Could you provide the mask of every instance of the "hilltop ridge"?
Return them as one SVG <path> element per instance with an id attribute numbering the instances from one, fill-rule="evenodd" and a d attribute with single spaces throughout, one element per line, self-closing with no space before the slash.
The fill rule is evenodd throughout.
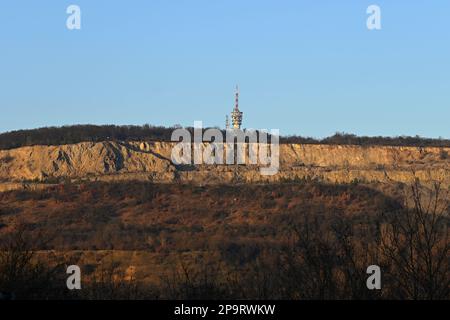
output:
<path id="1" fill-rule="evenodd" d="M 173 130 L 182 126 L 176 125 L 171 127 L 155 126 L 147 124 L 142 126 L 132 125 L 75 125 L 59 127 L 47 127 L 25 130 L 19 130 L 2 133 L 0 133 L 0 149 L 10 149 L 27 146 L 42 145 L 55 145 L 74 144 L 84 142 L 119 141 L 155 141 L 170 142 Z M 316 144 L 339 145 L 387 146 L 403 146 L 426 147 L 450 147 L 450 140 L 442 138 L 438 139 L 424 138 L 419 136 L 411 137 L 407 136 L 389 137 L 384 137 L 380 136 L 376 137 L 358 136 L 346 133 L 336 133 L 335 135 L 321 139 L 293 135 L 280 137 L 280 143 L 285 144 Z M 192 127 L 185 128 L 193 133 Z"/>
<path id="2" fill-rule="evenodd" d="M 450 185 L 450 148 L 440 147 L 412 147 L 300 144 L 280 144 L 280 168 L 278 174 L 271 176 L 260 175 L 260 165 L 190 165 L 178 166 L 171 162 L 171 151 L 175 143 L 152 141 L 131 141 L 127 142 L 103 141 L 101 142 L 86 142 L 55 146 L 32 146 L 0 151 L 0 180 L 2 184 L 1 190 L 31 187 L 36 184 L 55 183 L 70 180 L 110 181 L 133 180 L 169 183 L 178 182 L 190 182 L 202 184 L 231 183 L 258 183 L 287 181 L 300 179 L 315 180 L 333 183 L 369 182 L 406 183 L 413 181 L 416 176 L 424 183 L 439 181 L 446 185 Z"/>

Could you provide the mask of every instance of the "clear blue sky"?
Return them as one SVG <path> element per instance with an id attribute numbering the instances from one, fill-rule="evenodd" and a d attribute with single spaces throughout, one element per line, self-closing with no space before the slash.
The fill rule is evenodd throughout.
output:
<path id="1" fill-rule="evenodd" d="M 244 126 L 250 128 L 277 128 L 284 134 L 324 137 L 340 131 L 366 135 L 415 135 L 450 138 L 450 1 L 374 0 L 294 0 L 290 1 L 242 0 L 109 0 L 36 1 L 1 0 L 0 8 L 0 131 L 77 123 L 118 124 L 193 125 L 194 120 L 202 120 L 206 126 L 224 126 L 224 116 L 233 108 L 235 84 L 241 87 L 241 108 L 244 113 Z M 371 4 L 378 4 L 382 10 L 382 31 L 369 31 L 366 27 L 366 8 Z M 82 13 L 82 29 L 76 32 L 66 29 L 66 7 L 71 4 L 80 5 Z"/>

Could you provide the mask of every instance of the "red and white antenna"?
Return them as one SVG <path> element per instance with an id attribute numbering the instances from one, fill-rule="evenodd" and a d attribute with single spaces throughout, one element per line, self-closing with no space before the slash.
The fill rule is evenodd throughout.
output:
<path id="1" fill-rule="evenodd" d="M 236 86 L 235 101 L 235 110 L 239 110 L 239 88 L 237 84 Z"/>
<path id="2" fill-rule="evenodd" d="M 231 114 L 232 125 L 233 129 L 240 129 L 241 127 L 242 121 L 242 117 L 243 113 L 239 110 L 239 90 L 238 86 L 236 86 L 235 105 L 233 112 Z"/>

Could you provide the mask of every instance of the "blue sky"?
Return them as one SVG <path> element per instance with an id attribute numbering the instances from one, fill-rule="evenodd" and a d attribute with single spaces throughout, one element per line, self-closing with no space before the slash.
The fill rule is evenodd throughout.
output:
<path id="1" fill-rule="evenodd" d="M 415 135 L 450 138 L 450 0 L 415 1 L 343 0 L 314 1 L 220 0 L 110 0 L 34 1 L 2 0 L 0 4 L 0 131 L 77 123 L 118 124 L 193 125 L 194 120 L 202 120 L 206 126 L 223 126 L 225 115 L 233 108 L 235 84 L 241 87 L 241 108 L 244 113 L 244 128 L 277 128 L 284 134 L 324 137 L 339 131 L 365 135 Z M 372 4 L 380 5 L 382 12 L 382 31 L 369 31 L 366 27 L 366 8 Z M 82 12 L 82 30 L 69 31 L 66 27 L 66 8 L 71 4 L 79 5 Z"/>

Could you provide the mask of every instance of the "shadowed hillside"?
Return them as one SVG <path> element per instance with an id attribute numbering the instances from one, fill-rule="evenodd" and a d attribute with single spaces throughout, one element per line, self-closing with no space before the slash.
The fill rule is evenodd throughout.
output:
<path id="1" fill-rule="evenodd" d="M 358 184 L 328 185 L 312 182 L 257 185 L 220 185 L 198 186 L 187 184 L 158 184 L 133 182 L 65 184 L 38 191 L 13 191 L 0 193 L 0 288 L 10 290 L 20 298 L 149 299 L 240 299 L 441 299 L 450 297 L 448 259 L 450 244 L 448 236 L 449 202 L 448 191 L 437 185 L 432 189 L 423 189 L 420 184 L 386 189 L 390 196 Z M 84 289 L 78 292 L 65 291 L 64 268 L 72 263 L 82 266 Z M 371 291 L 366 288 L 366 267 L 374 263 L 383 269 L 383 291 Z"/>
<path id="2" fill-rule="evenodd" d="M 235 242 L 246 243 L 250 246 L 265 243 L 269 237 L 274 243 L 282 241 L 289 226 L 305 212 L 320 215 L 347 216 L 356 219 L 363 217 L 368 218 L 382 211 L 391 211 L 400 207 L 397 202 L 376 191 L 357 185 L 337 186 L 308 183 L 273 185 L 243 185 L 233 186 L 221 185 L 206 187 L 189 185 L 138 183 L 97 183 L 60 185 L 40 192 L 23 191 L 0 193 L 2 229 L 0 235 L 8 234 L 19 221 L 25 224 L 30 234 L 49 234 L 43 247 L 39 243 L 40 239 L 36 238 L 35 249 L 86 250 L 108 249 L 117 250 L 144 250 L 160 252 L 177 251 L 207 250 L 211 245 L 226 246 Z"/>

